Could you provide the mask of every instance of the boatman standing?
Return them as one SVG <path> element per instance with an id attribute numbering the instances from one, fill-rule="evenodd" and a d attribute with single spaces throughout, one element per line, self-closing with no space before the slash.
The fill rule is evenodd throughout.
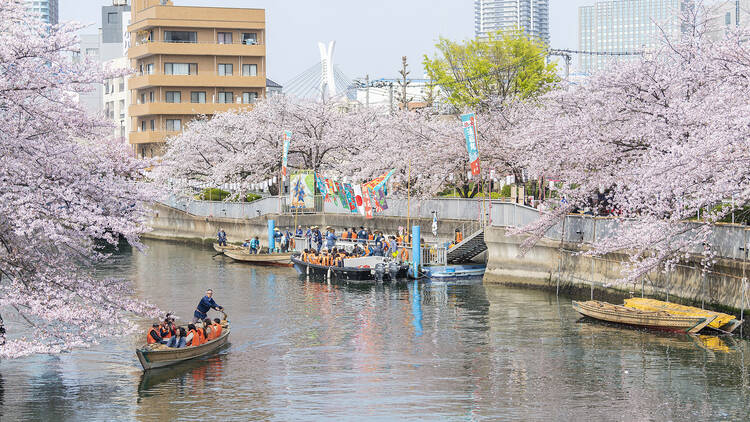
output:
<path id="1" fill-rule="evenodd" d="M 205 296 L 199 302 L 194 313 L 193 323 L 204 320 L 207 316 L 207 312 L 211 309 L 223 311 L 223 307 L 219 306 L 212 298 L 213 291 L 210 289 L 208 289 Z"/>

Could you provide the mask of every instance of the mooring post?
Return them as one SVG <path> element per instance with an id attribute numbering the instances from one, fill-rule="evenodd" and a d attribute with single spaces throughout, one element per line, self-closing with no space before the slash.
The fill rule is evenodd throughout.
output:
<path id="1" fill-rule="evenodd" d="M 591 260 L 590 271 L 590 280 L 591 288 L 590 286 L 591 294 L 591 300 L 593 300 L 593 289 L 594 283 L 593 276 L 594 258 L 592 257 L 589 259 Z"/>
<path id="2" fill-rule="evenodd" d="M 706 278 L 706 274 L 704 269 L 701 284 L 701 308 L 704 309 L 705 309 L 705 301 L 704 286 Z"/>
<path id="3" fill-rule="evenodd" d="M 413 275 L 415 279 L 419 279 L 419 267 L 421 264 L 421 227 L 417 225 L 412 227 L 412 255 Z"/>
<path id="4" fill-rule="evenodd" d="M 272 253 L 275 248 L 274 232 L 275 226 L 275 221 L 269 218 L 268 223 L 268 250 L 269 248 L 268 254 Z"/>

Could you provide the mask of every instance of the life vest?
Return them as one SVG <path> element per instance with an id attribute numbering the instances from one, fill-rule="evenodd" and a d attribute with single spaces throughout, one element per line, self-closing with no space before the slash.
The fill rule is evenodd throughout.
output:
<path id="1" fill-rule="evenodd" d="M 348 239 L 349 237 L 349 233 L 346 231 L 344 231 L 341 235 L 341 239 Z"/>
<path id="2" fill-rule="evenodd" d="M 153 337 L 154 330 L 155 329 L 151 328 L 148 333 L 147 336 L 147 344 L 153 344 L 158 343 L 158 341 L 157 339 Z"/>
<path id="3" fill-rule="evenodd" d="M 306 262 L 308 258 L 307 256 L 308 254 L 303 252 L 300 256 L 301 261 Z"/>
<path id="4" fill-rule="evenodd" d="M 199 341 L 197 330 L 189 330 L 188 333 L 188 337 L 190 333 L 193 333 L 193 338 L 192 336 L 191 342 L 189 346 L 197 346 Z"/>
<path id="5" fill-rule="evenodd" d="M 159 334 L 163 339 L 172 337 L 171 336 L 171 333 L 169 329 L 170 328 L 166 328 L 160 327 Z"/>
<path id="6" fill-rule="evenodd" d="M 223 330 L 223 328 L 221 324 L 219 323 L 214 323 L 213 326 L 213 330 L 215 331 L 215 335 L 214 338 L 216 338 L 220 337 Z"/>
<path id="7" fill-rule="evenodd" d="M 460 243 L 463 239 L 463 236 L 461 232 L 460 231 L 455 233 L 455 242 L 456 244 Z"/>
<path id="8" fill-rule="evenodd" d="M 396 239 L 397 243 L 399 246 L 403 244 L 403 237 L 399 235 Z"/>
<path id="9" fill-rule="evenodd" d="M 356 240 L 357 238 L 358 237 L 356 232 L 352 232 L 351 234 L 351 238 L 352 240 Z"/>
<path id="10" fill-rule="evenodd" d="M 388 243 L 387 242 L 383 242 L 383 248 L 384 252 L 387 252 L 389 249 Z"/>
<path id="11" fill-rule="evenodd" d="M 207 342 L 213 340 L 215 337 L 215 333 L 213 328 L 213 324 L 212 324 L 205 327 L 206 334 L 206 338 L 205 339 Z"/>
<path id="12" fill-rule="evenodd" d="M 369 234 L 368 236 L 368 240 L 374 240 L 374 234 Z"/>
<path id="13" fill-rule="evenodd" d="M 202 329 L 198 328 L 195 332 L 192 343 L 194 346 L 198 346 L 206 342 L 205 336 Z"/>

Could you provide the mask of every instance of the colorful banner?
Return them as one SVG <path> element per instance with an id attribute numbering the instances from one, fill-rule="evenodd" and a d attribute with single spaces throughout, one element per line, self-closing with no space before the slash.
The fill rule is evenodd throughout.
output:
<path id="1" fill-rule="evenodd" d="M 335 182 L 336 192 L 338 196 L 340 204 L 345 209 L 349 207 L 348 202 L 347 196 L 342 184 L 339 182 Z"/>
<path id="2" fill-rule="evenodd" d="M 369 195 L 372 207 L 373 207 L 375 212 L 382 212 L 388 208 L 386 200 L 386 195 L 383 187 L 379 187 L 374 190 L 369 188 Z"/>
<path id="3" fill-rule="evenodd" d="M 302 209 L 314 209 L 314 197 L 315 175 L 311 173 L 297 173 L 291 176 L 290 189 L 290 204 L 291 208 Z"/>
<path id="4" fill-rule="evenodd" d="M 476 118 L 474 113 L 461 115 L 462 125 L 465 137 L 468 154 L 471 167 L 471 171 L 473 175 L 479 175 L 480 173 L 479 153 L 478 152 L 477 137 Z"/>
<path id="5" fill-rule="evenodd" d="M 327 188 L 323 178 L 317 173 L 316 172 L 315 176 L 318 189 L 323 197 L 327 196 Z"/>
<path id="6" fill-rule="evenodd" d="M 351 213 L 357 213 L 357 207 L 356 203 L 355 194 L 351 184 L 347 183 L 343 185 L 347 199 L 347 204 Z"/>
<path id="7" fill-rule="evenodd" d="M 288 154 L 292 133 L 291 131 L 284 131 L 282 137 L 283 142 L 282 163 L 282 167 L 281 172 L 282 176 L 282 180 L 287 176 L 288 170 L 287 166 L 288 160 Z"/>
<path id="8" fill-rule="evenodd" d="M 394 173 L 395 169 L 394 169 L 376 178 L 371 181 L 364 184 L 363 186 L 369 189 L 375 190 L 377 188 L 382 186 L 384 187 L 388 180 L 392 175 Z M 384 188 L 384 191 L 387 192 L 387 189 Z"/>
<path id="9" fill-rule="evenodd" d="M 353 186 L 355 202 L 357 209 L 357 210 L 360 214 L 364 216 L 365 215 L 365 211 L 363 206 L 364 204 L 362 193 L 361 185 L 357 184 L 353 185 Z"/>
<path id="10" fill-rule="evenodd" d="M 373 219 L 373 210 L 371 200 L 369 193 L 369 189 L 362 184 L 362 190 L 361 188 L 363 205 L 362 207 L 364 210 L 364 214 L 366 219 Z"/>

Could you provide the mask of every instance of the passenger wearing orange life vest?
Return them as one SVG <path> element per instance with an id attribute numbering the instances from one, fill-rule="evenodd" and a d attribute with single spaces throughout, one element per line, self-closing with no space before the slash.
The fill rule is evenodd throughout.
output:
<path id="1" fill-rule="evenodd" d="M 163 340 L 159 333 L 159 324 L 153 324 L 151 329 L 147 334 L 147 344 L 150 344 L 163 343 Z"/>
<path id="2" fill-rule="evenodd" d="M 187 335 L 185 339 L 188 346 L 191 346 L 198 345 L 199 342 L 198 337 L 197 330 L 194 324 L 189 324 L 188 326 L 188 330 Z"/>
<path id="3" fill-rule="evenodd" d="M 215 338 L 216 338 L 220 337 L 223 330 L 223 325 L 222 327 L 220 319 L 216 318 L 214 320 L 214 328 L 216 331 Z"/>
<path id="4" fill-rule="evenodd" d="M 207 318 L 207 319 L 204 320 L 204 326 L 203 326 L 205 334 L 205 339 L 207 342 L 213 340 L 215 337 L 215 331 L 213 328 L 213 324 L 211 320 Z"/>

